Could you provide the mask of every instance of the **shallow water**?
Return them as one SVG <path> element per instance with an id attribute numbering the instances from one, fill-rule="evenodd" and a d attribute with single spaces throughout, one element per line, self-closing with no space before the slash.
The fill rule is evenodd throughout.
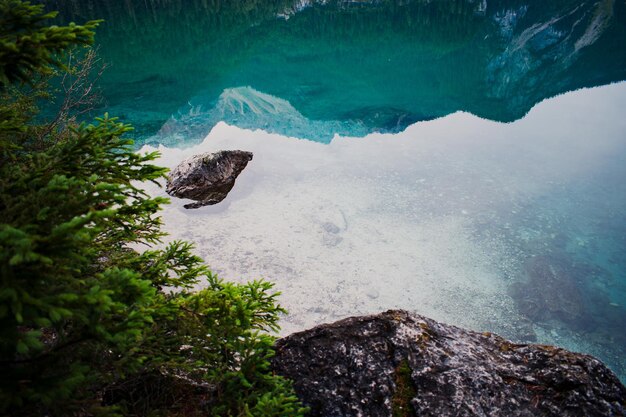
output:
<path id="1" fill-rule="evenodd" d="M 263 277 L 275 282 L 290 313 L 283 320 L 283 334 L 347 316 L 401 307 L 471 329 L 496 332 L 519 341 L 547 343 L 597 355 L 626 382 L 626 118 L 626 45 L 626 3 L 617 1 L 495 1 L 315 2 L 278 0 L 247 8 L 247 2 L 129 1 L 122 7 L 95 1 L 64 3 L 64 14 L 73 18 L 103 16 L 111 21 L 100 36 L 103 56 L 113 64 L 103 83 L 108 111 L 138 125 L 138 143 L 161 148 L 163 165 L 174 166 L 187 156 L 207 150 L 238 149 L 254 151 L 254 159 L 242 173 L 229 197 L 218 205 L 190 211 L 177 199 L 163 213 L 171 239 L 182 238 L 196 242 L 199 254 L 222 276 L 235 281 Z M 165 195 L 162 189 L 150 188 L 150 193 Z"/>
<path id="2" fill-rule="evenodd" d="M 361 138 L 336 137 L 329 145 L 218 124 L 201 145 L 183 150 L 161 147 L 164 165 L 173 166 L 186 156 L 213 149 L 246 149 L 255 154 L 225 202 L 198 210 L 185 210 L 178 199 L 163 213 L 170 236 L 195 241 L 200 255 L 225 278 L 239 280 L 262 277 L 274 281 L 283 293 L 281 301 L 291 313 L 282 322 L 284 334 L 351 315 L 372 313 L 391 308 L 403 308 L 471 329 L 493 331 L 515 340 L 553 344 L 595 354 L 625 379 L 626 329 L 626 181 L 626 120 L 620 116 L 626 103 L 626 83 L 566 94 L 539 104 L 526 118 L 511 124 L 496 123 L 461 112 L 433 121 L 416 123 L 400 134 L 374 134 Z M 150 192 L 164 196 L 163 190 L 153 188 Z"/>

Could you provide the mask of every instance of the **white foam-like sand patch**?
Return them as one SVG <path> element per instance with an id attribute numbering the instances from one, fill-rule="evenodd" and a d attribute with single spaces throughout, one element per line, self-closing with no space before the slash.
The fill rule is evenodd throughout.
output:
<path id="1" fill-rule="evenodd" d="M 470 328 L 513 334 L 518 318 L 513 300 L 507 294 L 508 278 L 519 265 L 497 237 L 476 239 L 475 230 L 503 210 L 514 211 L 518 205 L 594 171 L 617 146 L 623 146 L 622 137 L 626 129 L 621 112 L 625 108 L 626 84 L 568 94 L 540 104 L 524 119 L 512 124 L 498 124 L 462 112 L 435 121 L 419 123 L 396 135 L 373 134 L 361 139 L 337 138 L 329 145 L 218 124 L 200 145 L 186 149 L 162 149 L 161 164 L 171 167 L 193 154 L 224 149 L 240 149 L 254 152 L 254 158 L 240 176 L 231 194 L 220 205 L 185 211 L 182 200 L 174 199 L 162 214 L 169 239 L 184 239 L 196 243 L 197 253 L 223 278 L 239 281 L 261 278 L 273 281 L 282 295 L 279 302 L 291 313 L 281 321 L 284 334 L 352 315 L 380 312 L 394 307 L 412 310 L 441 321 Z M 149 186 L 152 194 L 165 195 L 164 190 Z M 595 140 L 601 125 L 603 141 Z"/>

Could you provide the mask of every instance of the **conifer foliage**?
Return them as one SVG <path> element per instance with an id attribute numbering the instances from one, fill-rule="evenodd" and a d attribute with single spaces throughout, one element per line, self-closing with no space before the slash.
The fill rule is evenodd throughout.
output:
<path id="1" fill-rule="evenodd" d="M 135 154 L 127 137 L 130 127 L 106 115 L 89 124 L 74 124 L 71 119 L 51 122 L 37 116 L 40 106 L 54 101 L 49 84 L 51 77 L 77 73 L 63 61 L 70 48 L 90 46 L 98 22 L 57 27 L 48 23 L 54 15 L 44 13 L 43 7 L 19 0 L 0 0 L 0 415 L 28 416 L 149 415 L 296 416 L 304 413 L 288 381 L 269 372 L 269 365 L 274 339 L 266 333 L 278 329 L 278 315 L 283 312 L 269 283 L 257 280 L 241 286 L 220 280 L 196 257 L 188 243 L 175 242 L 162 249 L 136 250 L 143 245 L 153 246 L 162 236 L 158 212 L 165 199 L 149 197 L 138 183 L 163 180 L 166 170 L 153 164 L 157 153 Z M 205 289 L 191 290 L 201 281 Z"/>

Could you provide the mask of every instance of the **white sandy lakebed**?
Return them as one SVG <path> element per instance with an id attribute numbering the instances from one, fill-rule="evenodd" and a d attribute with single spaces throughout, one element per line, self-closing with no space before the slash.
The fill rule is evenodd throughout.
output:
<path id="1" fill-rule="evenodd" d="M 167 151 L 164 163 L 171 165 L 192 154 L 223 149 L 240 149 L 253 151 L 254 158 L 238 179 L 234 189 L 225 201 L 215 206 L 188 211 L 182 207 L 183 201 L 175 199 L 162 215 L 170 239 L 185 239 L 196 243 L 197 251 L 222 278 L 239 281 L 260 278 L 271 280 L 282 293 L 280 300 L 290 313 L 282 322 L 283 332 L 287 333 L 356 314 L 372 313 L 391 308 L 414 310 L 437 319 L 474 328 L 484 326 L 484 322 L 502 318 L 502 311 L 514 311 L 498 268 L 493 268 L 497 247 L 485 248 L 472 239 L 467 213 L 472 209 L 470 200 L 465 210 L 439 216 L 433 203 L 421 204 L 422 199 L 432 199 L 431 193 L 438 189 L 423 178 L 409 178 L 406 171 L 411 171 L 413 155 L 409 152 L 394 156 L 384 141 L 372 141 L 363 154 L 360 149 L 362 142 L 354 141 L 348 146 L 323 145 L 264 133 L 246 131 L 222 124 L 217 126 L 202 145 L 182 151 Z M 154 193 L 164 195 L 162 190 L 154 189 Z"/>

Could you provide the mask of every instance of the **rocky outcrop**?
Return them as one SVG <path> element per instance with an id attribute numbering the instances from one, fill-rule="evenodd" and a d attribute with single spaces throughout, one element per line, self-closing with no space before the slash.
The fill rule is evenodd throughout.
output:
<path id="1" fill-rule="evenodd" d="M 626 389 L 609 369 L 595 358 L 550 346 L 515 344 L 493 334 L 468 331 L 404 311 L 389 311 L 378 315 L 350 318 L 331 324 L 327 324 L 280 339 L 277 343 L 273 367 L 277 373 L 293 380 L 297 394 L 311 410 L 309 416 L 395 416 L 623 416 L 626 411 Z"/>
<path id="2" fill-rule="evenodd" d="M 239 150 L 225 150 L 212 153 L 197 155 L 183 161 L 170 172 L 166 188 L 168 194 L 176 197 L 196 200 L 195 203 L 187 204 L 183 207 L 190 209 L 218 203 L 225 198 L 233 187 L 237 177 L 253 157 L 253 153 Z"/>

